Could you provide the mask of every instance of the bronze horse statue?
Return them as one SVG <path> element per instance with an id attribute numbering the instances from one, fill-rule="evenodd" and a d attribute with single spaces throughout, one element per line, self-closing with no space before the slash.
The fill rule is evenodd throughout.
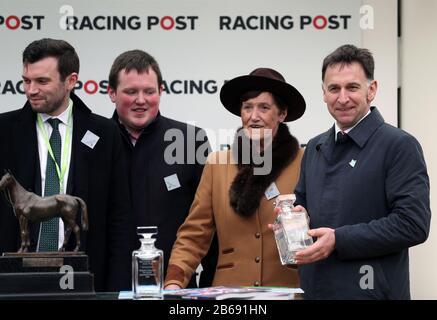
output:
<path id="1" fill-rule="evenodd" d="M 54 217 L 59 217 L 63 220 L 65 228 L 63 246 L 58 250 L 63 252 L 73 230 L 76 237 L 76 246 L 74 251 L 77 252 L 80 246 L 80 228 L 76 223 L 76 218 L 79 208 L 82 212 L 81 219 L 82 228 L 84 231 L 88 230 L 88 221 L 87 208 L 85 203 L 81 198 L 65 194 L 61 194 L 45 197 L 41 197 L 31 192 L 25 190 L 18 182 L 10 172 L 6 172 L 0 180 L 0 191 L 5 191 L 7 198 L 11 205 L 15 214 L 19 221 L 21 240 L 21 246 L 18 252 L 27 252 L 30 245 L 28 221 L 37 222 L 48 220 Z"/>

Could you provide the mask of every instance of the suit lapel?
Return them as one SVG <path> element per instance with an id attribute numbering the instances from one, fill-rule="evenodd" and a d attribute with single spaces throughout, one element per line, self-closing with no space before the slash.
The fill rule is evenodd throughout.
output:
<path id="1" fill-rule="evenodd" d="M 330 130 L 329 130 L 322 136 L 317 144 L 319 146 L 320 150 L 327 161 L 330 162 L 334 148 L 335 144 L 334 134 L 335 130 L 333 126 Z"/>
<path id="2" fill-rule="evenodd" d="M 77 194 L 78 190 L 80 190 L 81 196 L 87 198 L 87 195 L 83 194 L 88 191 L 88 184 L 90 156 L 92 151 L 89 147 L 82 143 L 81 141 L 90 126 L 90 122 L 89 115 L 82 110 L 75 102 L 73 108 L 73 128 L 72 149 L 70 170 L 67 188 L 67 193 L 72 194 Z"/>
<path id="3" fill-rule="evenodd" d="M 93 124 L 91 118 L 91 112 L 79 98 L 72 92 L 70 96 L 73 101 L 73 122 L 72 149 L 69 176 L 67 184 L 67 193 L 70 194 L 81 197 L 89 205 L 89 178 L 91 158 L 93 150 L 80 141 L 88 130 L 93 131 Z M 87 233 L 81 232 L 81 251 L 87 247 Z M 70 238 L 69 247 L 73 244 L 73 238 Z M 88 211 L 88 215 L 90 216 L 90 211 Z M 78 221 L 79 222 L 80 217 L 77 217 Z"/>
<path id="4" fill-rule="evenodd" d="M 12 168 L 13 173 L 22 186 L 26 189 L 36 193 L 41 194 L 41 186 L 39 185 L 41 182 L 39 171 L 39 158 L 36 127 L 36 114 L 31 109 L 27 103 L 21 111 L 12 129 L 12 148 L 14 149 L 11 153 L 14 158 L 12 162 L 13 170 Z"/>

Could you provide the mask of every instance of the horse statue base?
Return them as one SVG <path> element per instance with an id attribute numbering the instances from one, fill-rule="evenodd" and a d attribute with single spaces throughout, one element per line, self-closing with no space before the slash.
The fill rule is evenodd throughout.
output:
<path id="1" fill-rule="evenodd" d="M 82 252 L 34 252 L 30 253 L 5 253 L 0 258 L 0 299 L 31 299 L 35 298 L 42 299 L 85 299 L 95 297 L 94 284 L 94 277 L 88 270 L 88 256 Z"/>

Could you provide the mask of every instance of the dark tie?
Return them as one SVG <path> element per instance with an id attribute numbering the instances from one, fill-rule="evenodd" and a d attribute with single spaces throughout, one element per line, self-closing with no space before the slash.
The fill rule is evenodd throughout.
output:
<path id="1" fill-rule="evenodd" d="M 337 133 L 337 137 L 336 144 L 342 144 L 346 142 L 348 137 L 348 135 L 342 131 L 340 131 Z"/>
<path id="2" fill-rule="evenodd" d="M 41 233 L 39 251 L 57 251 L 58 249 L 59 218 L 58 217 L 42 222 L 41 227 Z M 60 190 L 60 184 L 55 163 L 48 152 L 47 159 L 45 189 L 44 196 L 59 194 Z M 61 120 L 52 118 L 47 120 L 50 125 L 52 126 L 53 130 L 49 141 L 55 158 L 60 170 L 61 167 L 61 138 L 58 125 Z"/>

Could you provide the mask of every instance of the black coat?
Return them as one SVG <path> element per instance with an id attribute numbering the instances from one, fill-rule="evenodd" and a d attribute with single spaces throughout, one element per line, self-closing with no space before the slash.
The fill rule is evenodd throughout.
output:
<path id="1" fill-rule="evenodd" d="M 73 107 L 73 129 L 70 168 L 66 193 L 80 197 L 87 203 L 89 220 L 89 231 L 82 234 L 81 249 L 88 254 L 90 271 L 94 273 L 95 291 L 130 289 L 131 284 L 131 248 L 125 244 L 132 242 L 134 231 L 131 215 L 127 175 L 127 163 L 122 148 L 119 131 L 112 121 L 92 113 L 80 99 L 72 93 Z M 22 109 L 0 114 L 0 148 L 2 154 L 0 161 L 0 173 L 9 168 L 25 189 L 41 195 L 41 185 L 36 126 L 36 116 L 28 101 Z M 0 253 L 17 251 L 19 247 L 19 226 L 14 214 L 4 201 L 0 201 Z M 100 137 L 93 150 L 82 143 L 81 139 L 88 130 Z M 36 248 L 39 225 L 31 227 L 31 247 Z M 72 236 L 67 250 L 72 248 L 75 244 Z"/>
<path id="2" fill-rule="evenodd" d="M 177 231 L 187 216 L 202 174 L 204 161 L 196 158 L 192 151 L 200 153 L 205 161 L 210 148 L 208 140 L 205 133 L 202 129 L 158 115 L 154 121 L 148 125 L 138 139 L 134 148 L 131 142 L 129 135 L 124 126 L 119 123 L 118 116 L 115 111 L 113 117 L 122 132 L 124 149 L 130 160 L 130 179 L 132 206 L 137 226 L 158 226 L 158 232 L 156 246 L 164 251 L 164 267 L 166 272 L 173 244 L 176 238 Z M 200 278 L 200 286 L 207 286 L 211 285 L 215 270 L 217 258 L 217 241 L 214 239 L 210 252 L 202 261 L 203 271 Z M 181 187 L 168 191 L 164 178 L 176 174 Z M 137 249 L 141 245 L 136 238 L 131 249 Z M 166 150 L 168 156 L 178 163 L 168 163 L 165 158 Z M 195 286 L 194 277 L 189 286 Z M 182 143 L 176 145 L 175 137 Z M 169 138 L 165 139 L 166 132 Z"/>

